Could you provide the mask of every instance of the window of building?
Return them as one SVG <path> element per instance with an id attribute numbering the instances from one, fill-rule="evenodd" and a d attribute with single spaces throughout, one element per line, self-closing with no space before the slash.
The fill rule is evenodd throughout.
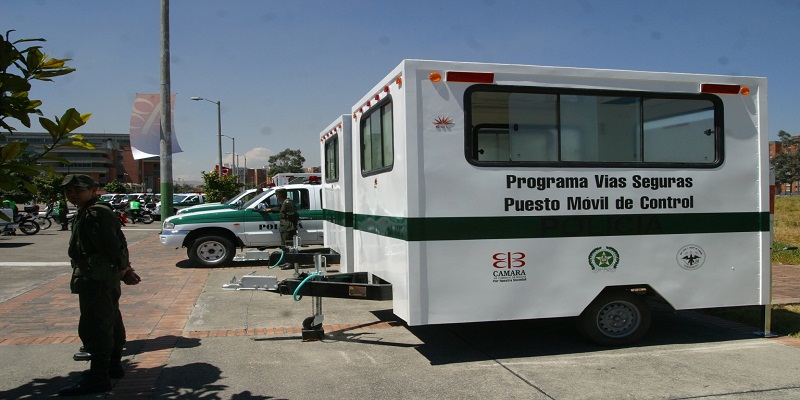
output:
<path id="1" fill-rule="evenodd" d="M 598 165 L 628 167 L 662 167 L 667 166 L 712 167 L 722 163 L 722 143 L 723 107 L 718 97 L 706 94 L 657 93 L 477 85 L 469 89 L 465 94 L 467 157 L 470 162 L 477 165 L 572 166 Z"/>

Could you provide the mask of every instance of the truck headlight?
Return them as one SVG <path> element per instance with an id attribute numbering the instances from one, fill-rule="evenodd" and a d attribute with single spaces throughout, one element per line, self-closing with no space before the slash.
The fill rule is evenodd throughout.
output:
<path id="1" fill-rule="evenodd" d="M 175 225 L 173 222 L 167 221 L 165 223 L 164 221 L 163 229 L 174 229 Z"/>

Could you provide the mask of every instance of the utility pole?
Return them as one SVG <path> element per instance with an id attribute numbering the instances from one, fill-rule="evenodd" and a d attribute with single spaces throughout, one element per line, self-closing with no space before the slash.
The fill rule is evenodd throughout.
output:
<path id="1" fill-rule="evenodd" d="M 171 113 L 170 68 L 169 31 L 169 0 L 161 0 L 161 119 L 160 152 L 161 220 L 163 221 L 173 214 L 172 150 Z"/>

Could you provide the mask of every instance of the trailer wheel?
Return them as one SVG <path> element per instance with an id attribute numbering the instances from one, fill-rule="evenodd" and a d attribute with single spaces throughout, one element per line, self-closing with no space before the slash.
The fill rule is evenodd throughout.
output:
<path id="1" fill-rule="evenodd" d="M 616 290 L 603 293 L 594 300 L 583 312 L 578 318 L 578 327 L 582 334 L 591 341 L 603 345 L 623 345 L 632 343 L 642 338 L 649 329 L 651 321 L 651 311 L 645 300 L 639 295 L 634 294 L 626 290 Z"/>
<path id="2" fill-rule="evenodd" d="M 227 238 L 219 236 L 206 236 L 198 238 L 194 241 L 188 252 L 188 257 L 195 263 L 205 267 L 218 267 L 226 265 L 231 262 L 235 254 L 235 248 L 233 243 Z"/>

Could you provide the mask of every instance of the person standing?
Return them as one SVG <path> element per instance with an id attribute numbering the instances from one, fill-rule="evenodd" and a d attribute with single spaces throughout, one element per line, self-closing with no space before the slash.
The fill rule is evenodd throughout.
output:
<path id="1" fill-rule="evenodd" d="M 276 197 L 280 206 L 272 207 L 271 211 L 280 213 L 279 231 L 281 238 L 281 243 L 284 248 L 292 245 L 293 239 L 296 235 L 299 224 L 299 216 L 296 205 L 292 200 L 287 198 L 287 193 L 286 189 L 280 188 L 275 191 Z"/>
<path id="2" fill-rule="evenodd" d="M 91 354 L 89 372 L 83 374 L 79 382 L 60 391 L 60 396 L 72 396 L 111 391 L 111 377 L 120 378 L 125 374 L 121 359 L 125 336 L 125 329 L 119 307 L 119 299 L 121 294 L 120 281 L 130 284 L 138 284 L 140 279 L 130 266 L 126 239 L 121 229 L 119 221 L 108 203 L 99 202 L 96 194 L 97 185 L 89 175 L 71 174 L 64 178 L 62 185 L 67 199 L 79 208 L 73 222 L 68 251 L 73 270 L 70 288 L 72 293 L 78 294 L 80 313 L 78 333 L 86 351 Z"/>
<path id="3" fill-rule="evenodd" d="M 61 226 L 60 230 L 64 231 L 68 230 L 68 217 L 67 219 L 68 212 L 68 208 L 66 200 L 63 197 L 59 199 L 58 206 L 58 213 L 59 219 Z"/>
<path id="4" fill-rule="evenodd" d="M 131 223 L 135 224 L 136 219 L 138 218 L 140 214 L 141 204 L 139 201 L 138 197 L 135 196 L 131 198 L 131 199 L 128 206 L 129 206 L 131 218 L 130 219 Z"/>

